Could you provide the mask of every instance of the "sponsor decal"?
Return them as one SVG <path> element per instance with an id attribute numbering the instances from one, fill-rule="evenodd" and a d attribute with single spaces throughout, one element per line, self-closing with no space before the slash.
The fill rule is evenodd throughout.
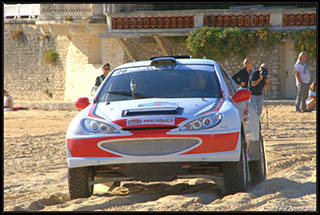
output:
<path id="1" fill-rule="evenodd" d="M 151 118 L 149 119 L 128 119 L 126 123 L 126 126 L 145 125 L 154 124 L 159 124 L 174 125 L 175 123 L 175 119 L 173 118 Z"/>
<path id="2" fill-rule="evenodd" d="M 143 107 L 158 106 L 164 106 L 168 105 L 171 106 L 178 106 L 177 103 L 171 102 L 150 102 L 152 103 L 139 104 L 138 107 Z"/>

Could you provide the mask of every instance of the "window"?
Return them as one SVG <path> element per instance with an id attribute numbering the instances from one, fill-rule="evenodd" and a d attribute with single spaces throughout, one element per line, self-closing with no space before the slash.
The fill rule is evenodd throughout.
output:
<path id="1" fill-rule="evenodd" d="M 229 94 L 232 96 L 237 92 L 238 88 L 236 84 L 232 78 L 230 76 L 224 69 L 220 64 L 219 66 L 220 70 L 223 76 L 225 81 L 228 88 Z"/>
<path id="2" fill-rule="evenodd" d="M 221 91 L 220 84 L 212 66 L 200 65 L 180 65 L 178 66 L 153 66 L 129 68 L 116 70 L 108 77 L 97 99 L 98 102 L 113 101 L 117 101 L 147 98 L 221 98 Z"/>

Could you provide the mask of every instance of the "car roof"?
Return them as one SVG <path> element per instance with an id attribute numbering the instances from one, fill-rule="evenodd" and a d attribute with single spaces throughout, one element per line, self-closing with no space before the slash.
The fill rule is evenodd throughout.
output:
<path id="1" fill-rule="evenodd" d="M 199 59 L 195 58 L 193 59 L 176 59 L 176 63 L 177 62 L 181 64 L 197 64 L 210 65 L 214 65 L 214 67 L 217 63 L 216 61 L 208 59 Z M 140 61 L 127 63 L 120 65 L 114 69 L 114 70 L 118 69 L 134 67 L 145 66 L 150 66 L 152 61 L 153 60 L 149 60 L 145 61 Z"/>

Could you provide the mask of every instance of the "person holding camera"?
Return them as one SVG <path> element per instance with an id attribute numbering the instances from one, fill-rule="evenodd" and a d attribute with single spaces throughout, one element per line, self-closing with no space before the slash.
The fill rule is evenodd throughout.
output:
<path id="1" fill-rule="evenodd" d="M 251 73 L 249 77 L 249 88 L 247 88 L 251 91 L 252 97 L 250 98 L 250 102 L 254 108 L 255 108 L 259 118 L 262 112 L 264 98 L 264 94 L 263 92 L 264 90 L 268 90 L 270 84 L 268 79 L 267 78 L 268 72 L 268 68 L 267 64 L 263 63 L 262 63 L 258 70 Z"/>

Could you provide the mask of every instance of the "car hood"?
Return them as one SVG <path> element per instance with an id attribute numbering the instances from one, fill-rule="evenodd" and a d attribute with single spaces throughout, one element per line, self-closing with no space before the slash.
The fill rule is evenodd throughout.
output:
<path id="1" fill-rule="evenodd" d="M 108 104 L 104 102 L 97 103 L 92 105 L 89 111 L 89 116 L 97 117 L 112 121 L 118 120 L 129 117 L 133 116 L 137 117 L 157 115 L 170 115 L 176 117 L 180 117 L 189 118 L 191 117 L 213 109 L 221 102 L 221 98 L 182 98 L 168 99 L 152 98 L 150 99 L 141 99 L 121 101 L 112 102 Z"/>

